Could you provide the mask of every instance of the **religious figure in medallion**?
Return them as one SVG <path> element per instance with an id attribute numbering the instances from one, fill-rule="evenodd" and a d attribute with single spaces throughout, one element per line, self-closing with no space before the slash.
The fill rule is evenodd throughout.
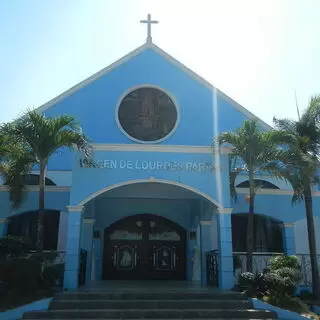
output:
<path id="1" fill-rule="evenodd" d="M 162 270 L 168 269 L 170 268 L 171 262 L 171 252 L 166 248 L 161 248 L 158 253 L 158 260 L 159 258 L 158 265 L 159 269 L 164 269 Z"/>
<path id="2" fill-rule="evenodd" d="M 122 101 L 119 107 L 118 115 L 120 123 L 125 132 L 134 138 L 144 141 L 155 141 L 164 137 L 174 128 L 177 118 L 177 111 L 173 102 L 169 96 L 163 92 L 155 88 L 145 87 L 147 88 L 140 88 L 129 93 Z"/>
<path id="3" fill-rule="evenodd" d="M 131 267 L 132 263 L 132 258 L 131 254 L 128 250 L 124 250 L 122 253 L 122 255 L 120 261 L 120 267 L 123 268 L 127 268 Z"/>

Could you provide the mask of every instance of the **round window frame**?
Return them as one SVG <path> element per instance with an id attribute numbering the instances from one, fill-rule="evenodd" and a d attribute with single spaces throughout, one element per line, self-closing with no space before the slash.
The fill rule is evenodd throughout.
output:
<path id="1" fill-rule="evenodd" d="M 138 143 L 143 144 L 155 144 L 160 143 L 167 139 L 173 134 L 175 133 L 180 123 L 180 108 L 175 97 L 165 89 L 155 85 L 145 84 L 141 85 L 140 85 L 133 87 L 132 87 L 124 92 L 119 99 L 117 105 L 115 109 L 115 119 L 118 127 L 123 134 L 131 140 Z M 156 89 L 166 94 L 172 101 L 176 110 L 177 118 L 176 116 L 176 121 L 174 126 L 170 132 L 162 138 L 157 140 L 151 141 L 146 141 L 135 138 L 128 134 L 123 127 L 120 122 L 119 117 L 119 109 L 122 102 L 124 98 L 134 91 L 142 88 L 151 88 Z"/>

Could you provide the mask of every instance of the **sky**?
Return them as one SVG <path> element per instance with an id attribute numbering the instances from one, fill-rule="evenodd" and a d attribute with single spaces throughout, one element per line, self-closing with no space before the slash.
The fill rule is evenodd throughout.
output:
<path id="1" fill-rule="evenodd" d="M 295 91 L 300 112 L 305 109 L 311 96 L 320 93 L 320 24 L 319 20 L 320 0 L 159 0 L 1 0 L 0 8 L 0 122 L 11 121 L 27 108 L 38 107 L 143 44 L 146 38 L 146 26 L 138 22 L 149 14 L 160 23 L 152 27 L 153 42 L 267 123 L 272 124 L 272 117 L 297 119 Z"/>

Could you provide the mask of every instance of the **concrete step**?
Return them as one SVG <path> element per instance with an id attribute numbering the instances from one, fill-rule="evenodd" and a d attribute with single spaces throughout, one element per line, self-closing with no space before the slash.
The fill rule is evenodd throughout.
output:
<path id="1" fill-rule="evenodd" d="M 144 309 L 145 310 L 137 309 L 126 310 L 120 309 L 109 309 L 107 310 L 52 310 L 46 311 L 28 312 L 24 314 L 23 319 L 120 319 L 131 319 L 135 318 L 140 319 L 171 319 L 176 318 L 191 319 L 230 319 L 234 318 L 243 319 L 276 319 L 276 314 L 272 313 L 274 312 L 249 309 L 245 310 L 237 309 L 225 310 L 227 309 L 203 309 L 199 310 L 189 309 L 180 310 L 174 309 L 160 309 L 156 310 Z"/>
<path id="2" fill-rule="evenodd" d="M 61 310 L 82 309 L 86 309 L 90 310 L 95 309 L 144 309 L 252 309 L 253 307 L 251 302 L 244 300 L 169 300 L 53 300 L 50 305 L 50 310 Z"/>
<path id="3" fill-rule="evenodd" d="M 102 292 L 68 292 L 60 293 L 55 296 L 55 300 L 122 300 L 245 300 L 244 296 L 240 293 L 236 292 L 229 292 L 207 291 L 152 291 L 124 291 Z"/>

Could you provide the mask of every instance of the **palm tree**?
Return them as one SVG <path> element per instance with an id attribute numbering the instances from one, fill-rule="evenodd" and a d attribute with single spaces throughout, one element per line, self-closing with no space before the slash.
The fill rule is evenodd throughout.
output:
<path id="1" fill-rule="evenodd" d="M 297 121 L 286 119 L 278 119 L 274 118 L 274 123 L 280 134 L 283 149 L 279 157 L 280 162 L 269 165 L 269 170 L 279 177 L 289 181 L 292 186 L 294 193 L 292 200 L 294 203 L 303 201 L 305 206 L 310 256 L 312 272 L 313 292 L 315 298 L 320 299 L 319 274 L 316 245 L 315 231 L 313 215 L 312 189 L 314 184 L 319 182 L 319 178 L 316 174 L 320 164 L 319 158 L 320 146 L 320 95 L 312 97 L 307 108 L 302 115 Z"/>
<path id="2" fill-rule="evenodd" d="M 53 118 L 48 118 L 34 110 L 27 110 L 24 114 L 12 123 L 6 124 L 1 127 L 1 132 L 9 136 L 13 145 L 19 146 L 20 152 L 19 157 L 9 157 L 5 174 L 5 181 L 9 186 L 11 193 L 11 199 L 16 206 L 22 201 L 22 193 L 24 186 L 25 176 L 32 171 L 35 165 L 39 165 L 39 204 L 38 221 L 37 240 L 36 245 L 38 250 L 43 250 L 43 236 L 45 200 L 45 174 L 48 162 L 51 156 L 59 149 L 66 147 L 72 150 L 77 150 L 81 152 L 87 164 L 91 162 L 92 151 L 87 137 L 83 134 L 80 126 L 71 115 L 63 115 Z"/>
<path id="3" fill-rule="evenodd" d="M 25 150 L 22 144 L 17 141 L 13 141 L 12 137 L 2 130 L 0 130 L 0 174 L 3 178 L 6 185 L 8 180 L 12 174 L 13 166 L 9 165 L 13 162 L 11 161 L 19 159 L 24 155 Z M 17 201 L 12 201 L 17 204 L 21 201 L 17 199 Z M 11 197 L 16 193 L 12 192 Z"/>
<path id="4" fill-rule="evenodd" d="M 221 134 L 218 138 L 219 144 L 227 144 L 232 146 L 230 157 L 234 159 L 239 158 L 242 160 L 243 166 L 241 167 L 234 168 L 230 175 L 230 184 L 233 196 L 235 195 L 234 191 L 235 191 L 234 185 L 236 178 L 240 172 L 247 172 L 249 179 L 249 205 L 247 231 L 247 271 L 252 273 L 253 265 L 253 258 L 252 258 L 254 246 L 254 204 L 257 186 L 254 177 L 255 173 L 259 171 L 264 171 L 264 166 L 267 162 L 275 159 L 276 155 L 275 132 L 273 131 L 269 131 L 265 132 L 259 129 L 256 121 L 252 120 L 245 120 L 241 128 L 240 128 L 235 132 L 226 132 Z"/>

